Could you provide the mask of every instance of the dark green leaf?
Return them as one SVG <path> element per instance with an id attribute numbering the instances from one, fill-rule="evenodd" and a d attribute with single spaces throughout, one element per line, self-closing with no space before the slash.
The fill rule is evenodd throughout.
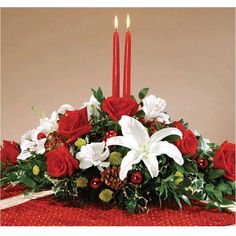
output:
<path id="1" fill-rule="evenodd" d="M 144 111 L 143 110 L 139 110 L 136 114 L 136 117 L 141 118 L 139 117 L 144 117 L 145 115 Z"/>
<path id="2" fill-rule="evenodd" d="M 220 177 L 224 174 L 224 170 L 218 169 L 210 169 L 208 177 L 210 180 L 219 178 Z"/>
<path id="3" fill-rule="evenodd" d="M 206 207 L 206 209 L 218 208 L 218 209 L 222 210 L 219 203 L 217 202 L 209 202 Z"/>
<path id="4" fill-rule="evenodd" d="M 35 181 L 30 178 L 27 176 L 21 176 L 23 177 L 19 177 L 21 178 L 19 179 L 21 183 L 22 183 L 27 186 L 31 188 L 34 188 L 36 185 Z"/>
<path id="5" fill-rule="evenodd" d="M 149 88 L 144 88 L 139 92 L 138 97 L 141 99 L 143 99 L 147 94 L 149 90 Z"/>
<path id="6" fill-rule="evenodd" d="M 224 183 L 220 183 L 219 185 L 218 183 L 217 189 L 222 192 L 229 194 L 232 194 L 232 190 L 230 186 L 228 184 Z"/>
<path id="7" fill-rule="evenodd" d="M 169 136 L 165 138 L 164 137 L 164 141 L 173 142 L 178 141 L 176 140 L 180 139 L 180 136 L 176 135 L 171 135 Z"/>
<path id="8" fill-rule="evenodd" d="M 206 192 L 209 193 L 213 193 L 214 192 L 214 188 L 215 188 L 213 184 L 206 184 L 205 187 Z"/>
<path id="9" fill-rule="evenodd" d="M 214 193 L 214 195 L 218 201 L 222 202 L 223 197 L 222 192 L 218 190 L 214 190 L 213 195 Z"/>

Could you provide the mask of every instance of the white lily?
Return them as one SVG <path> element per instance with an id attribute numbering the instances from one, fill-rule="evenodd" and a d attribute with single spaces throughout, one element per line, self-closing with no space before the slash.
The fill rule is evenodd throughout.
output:
<path id="1" fill-rule="evenodd" d="M 170 123 L 169 118 L 169 116 L 163 112 L 166 106 L 166 101 L 160 98 L 155 97 L 154 95 L 151 95 L 146 97 L 142 100 L 143 104 L 143 110 L 145 114 L 145 120 L 148 121 L 153 119 L 157 119 L 160 122 L 168 124 Z"/>
<path id="2" fill-rule="evenodd" d="M 89 100 L 88 102 L 84 102 L 82 107 L 81 108 L 87 107 L 88 117 L 90 120 L 91 116 L 99 116 L 98 108 L 99 110 L 100 108 L 100 104 L 96 98 L 95 99 L 94 95 L 92 95 Z"/>
<path id="3" fill-rule="evenodd" d="M 81 151 L 76 154 L 76 158 L 80 161 L 80 165 L 78 166 L 82 169 L 86 169 L 89 168 L 93 166 L 97 166 L 97 168 L 101 171 L 103 171 L 103 167 L 107 167 L 111 164 L 108 162 L 104 162 L 108 157 L 110 153 L 109 154 L 109 149 L 106 147 L 105 146 L 105 142 L 101 142 L 99 143 L 95 143 L 87 144 L 86 146 L 82 146 Z"/>
<path id="4" fill-rule="evenodd" d="M 159 167 L 157 157 L 162 154 L 165 154 L 174 159 L 174 161 L 180 165 L 182 165 L 184 161 L 183 160 L 182 155 L 176 146 L 166 141 L 160 141 L 168 136 L 173 135 L 177 135 L 182 137 L 181 131 L 175 128 L 165 128 L 155 132 L 150 138 L 147 130 L 140 122 L 133 118 L 128 116 L 123 116 L 119 122 L 122 132 L 123 136 L 118 136 L 108 139 L 107 144 L 108 146 L 113 145 L 118 145 L 126 147 L 131 149 L 123 159 L 121 163 L 120 171 L 119 176 L 122 181 L 126 178 L 128 171 L 132 169 L 132 165 L 139 163 L 142 160 L 146 166 L 152 178 L 158 176 L 159 172 Z"/>

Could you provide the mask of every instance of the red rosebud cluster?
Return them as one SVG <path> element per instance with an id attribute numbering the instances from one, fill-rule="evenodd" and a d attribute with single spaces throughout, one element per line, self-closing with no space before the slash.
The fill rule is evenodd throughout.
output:
<path id="1" fill-rule="evenodd" d="M 60 146 L 55 149 L 46 153 L 47 161 L 46 159 L 47 170 L 48 174 L 53 177 L 57 177 L 68 176 L 66 175 L 72 176 L 73 172 L 77 169 L 79 169 L 79 162 L 73 157 L 65 146 Z"/>
<path id="2" fill-rule="evenodd" d="M 232 181 L 234 181 L 236 180 L 235 175 L 235 149 L 236 145 L 231 143 L 228 143 L 226 140 L 215 153 L 213 161 L 213 164 L 214 168 L 219 169 L 225 170 L 224 177 Z"/>
<path id="3" fill-rule="evenodd" d="M 103 102 L 101 107 L 103 111 L 105 111 L 111 119 L 115 121 L 119 121 L 121 119 L 122 115 L 133 116 L 137 113 L 139 104 L 133 100 L 133 99 L 129 97 L 125 98 L 113 97 L 107 97 Z"/>
<path id="4" fill-rule="evenodd" d="M 174 127 L 175 127 L 181 131 L 183 135 L 182 139 L 178 139 L 175 143 L 175 144 L 183 155 L 192 155 L 192 157 L 196 157 L 198 145 L 198 140 L 197 138 L 191 130 L 187 130 L 180 121 L 178 121 L 174 123 Z"/>
<path id="5" fill-rule="evenodd" d="M 69 139 L 70 142 L 73 142 L 79 137 L 86 134 L 91 131 L 92 128 L 88 120 L 87 109 L 86 107 L 79 110 L 70 111 L 66 111 L 64 115 L 62 116 L 58 122 L 58 131 L 59 135 L 61 135 Z"/>
<path id="6" fill-rule="evenodd" d="M 13 141 L 9 141 L 3 140 L 3 145 L 1 149 L 1 156 L 0 158 L 1 162 L 6 163 L 16 164 L 17 158 L 17 157 L 20 153 L 20 151 L 19 147 L 17 143 Z"/>

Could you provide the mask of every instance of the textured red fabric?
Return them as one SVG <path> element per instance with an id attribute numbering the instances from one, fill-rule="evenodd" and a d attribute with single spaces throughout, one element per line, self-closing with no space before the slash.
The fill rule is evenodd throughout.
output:
<path id="1" fill-rule="evenodd" d="M 92 206 L 88 206 L 85 208 L 74 208 L 65 205 L 67 204 L 57 202 L 48 196 L 47 198 L 32 200 L 26 203 L 10 208 L 1 211 L 1 225 L 4 226 L 222 226 L 235 224 L 235 214 L 227 212 L 220 213 L 216 210 L 207 211 L 203 209 L 203 205 L 196 202 L 194 202 L 194 206 L 190 207 L 185 205 L 181 211 L 177 208 L 169 209 L 165 208 L 161 210 L 153 207 L 148 213 L 136 214 L 131 214 L 116 208 L 105 210 Z M 2 196 L 3 198 L 19 194 L 23 189 L 18 189 L 17 191 L 9 193 L 9 196 L 5 192 Z"/>

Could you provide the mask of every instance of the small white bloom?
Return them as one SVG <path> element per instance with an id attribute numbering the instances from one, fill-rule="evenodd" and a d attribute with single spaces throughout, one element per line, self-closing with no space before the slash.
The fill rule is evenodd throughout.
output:
<path id="1" fill-rule="evenodd" d="M 100 104 L 96 98 L 95 99 L 94 95 L 92 95 L 89 100 L 88 102 L 83 103 L 83 106 L 81 108 L 87 107 L 88 117 L 91 118 L 91 116 L 99 116 L 98 108 L 99 110 L 100 108 Z"/>
<path id="2" fill-rule="evenodd" d="M 143 110 L 145 114 L 145 120 L 148 121 L 153 119 L 157 119 L 160 122 L 168 124 L 170 123 L 169 118 L 169 116 L 163 112 L 166 106 L 166 101 L 160 98 L 155 97 L 154 95 L 150 95 L 150 96 L 145 97 L 142 102 L 143 102 Z"/>
<path id="3" fill-rule="evenodd" d="M 17 158 L 17 159 L 24 160 L 31 156 L 32 156 L 33 153 L 38 154 L 44 154 L 46 150 L 45 149 L 46 138 L 44 138 L 44 139 L 32 141 L 26 139 L 22 142 L 20 146 L 21 148 L 21 152 Z"/>
<path id="4" fill-rule="evenodd" d="M 97 166 L 97 168 L 101 171 L 103 171 L 103 167 L 107 167 L 111 164 L 108 162 L 104 162 L 108 157 L 110 153 L 109 154 L 109 149 L 106 147 L 105 146 L 105 142 L 101 142 L 99 143 L 95 143 L 87 144 L 86 146 L 82 146 L 81 151 L 76 154 L 76 158 L 80 161 L 80 165 L 78 166 L 82 169 L 86 169 L 89 168 L 93 166 Z"/>
<path id="5" fill-rule="evenodd" d="M 107 144 L 108 146 L 113 145 L 118 145 L 126 147 L 131 149 L 123 159 L 121 163 L 120 171 L 119 176 L 121 180 L 125 179 L 129 170 L 131 170 L 133 164 L 138 164 L 142 160 L 146 166 L 152 178 L 158 176 L 159 172 L 159 167 L 157 157 L 161 155 L 161 154 L 165 154 L 174 159 L 174 161 L 180 165 L 182 165 L 184 161 L 183 160 L 182 155 L 179 150 L 176 146 L 166 141 L 160 141 L 168 136 L 173 135 L 177 135 L 182 137 L 181 131 L 175 128 L 165 128 L 155 132 L 150 138 L 147 130 L 140 122 L 133 118 L 128 116 L 123 116 L 119 122 L 122 132 L 123 136 L 118 136 L 108 139 Z"/>
<path id="6" fill-rule="evenodd" d="M 71 105 L 67 104 L 62 105 L 57 111 L 57 114 L 63 114 L 67 111 L 73 111 L 74 109 Z"/>
<path id="7" fill-rule="evenodd" d="M 207 139 L 203 138 L 203 142 L 201 148 L 202 149 L 204 153 L 206 153 L 210 151 L 212 151 L 211 146 L 210 148 L 209 143 L 211 143 L 209 139 Z"/>

